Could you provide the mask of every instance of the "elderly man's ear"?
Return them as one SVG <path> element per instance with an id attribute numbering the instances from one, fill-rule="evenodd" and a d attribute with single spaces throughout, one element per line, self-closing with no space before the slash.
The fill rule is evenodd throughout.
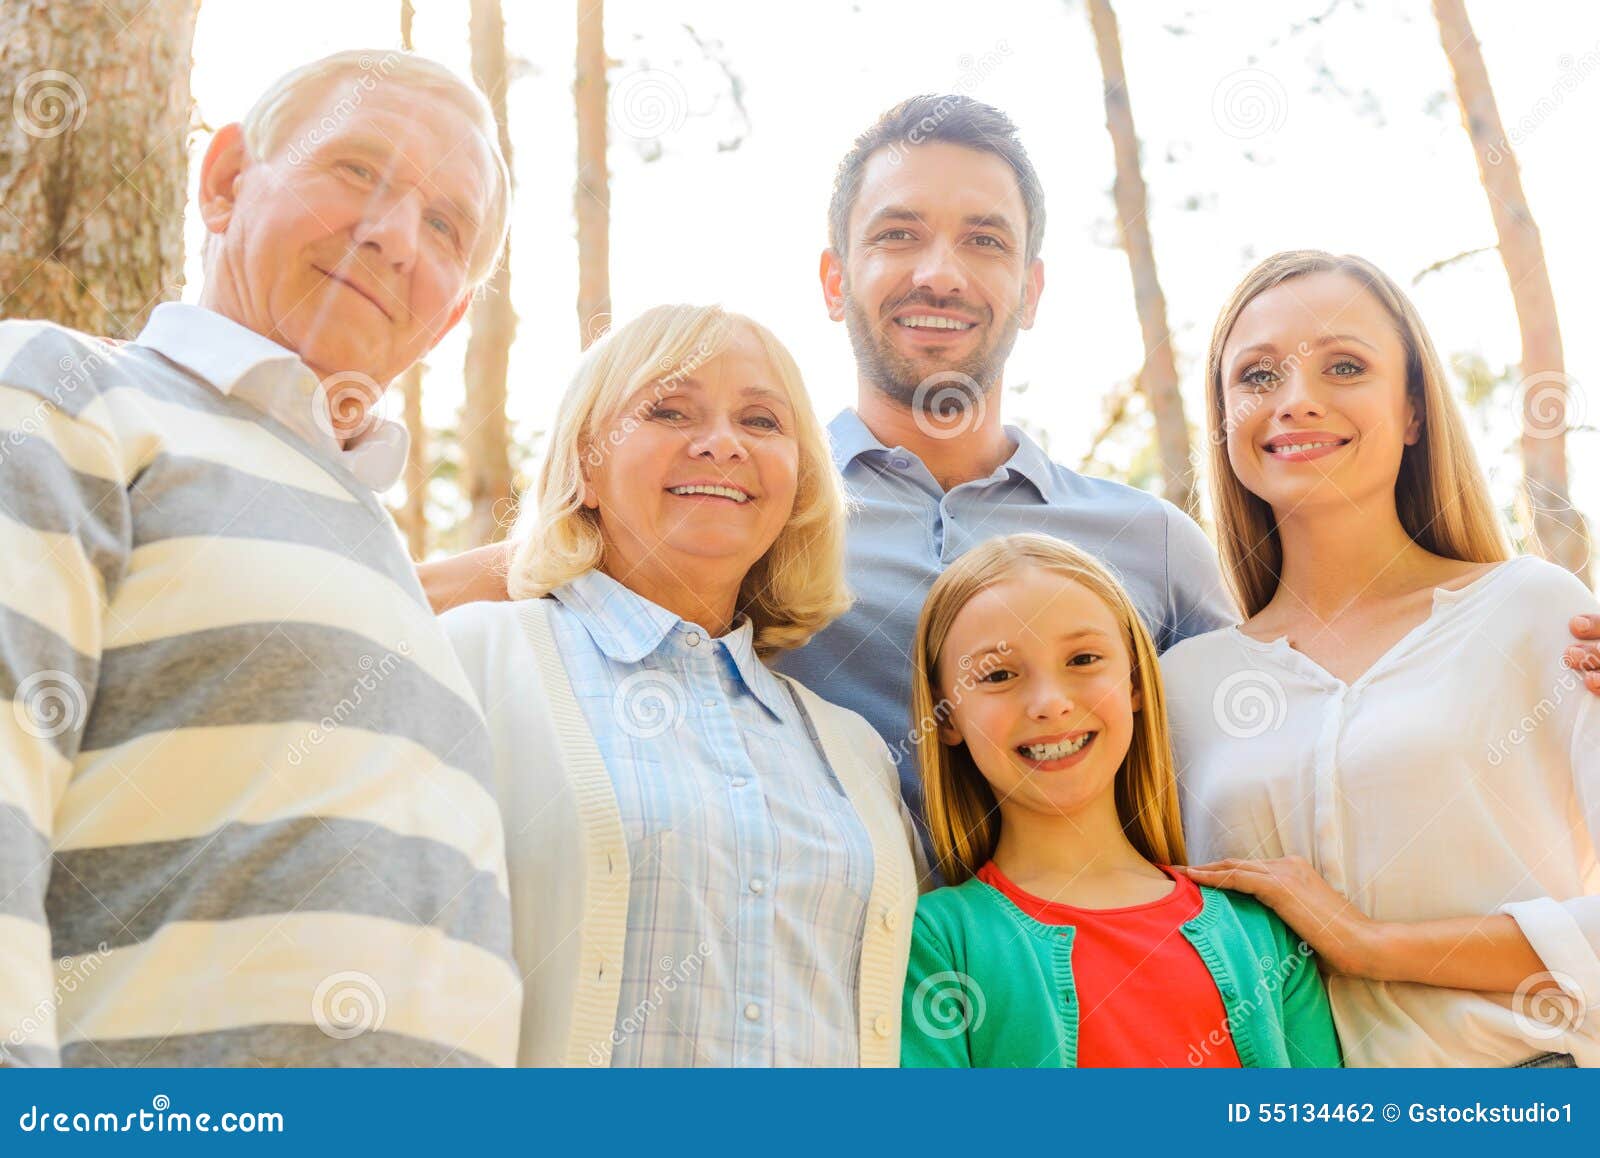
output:
<path id="1" fill-rule="evenodd" d="M 231 219 L 236 202 L 236 184 L 250 160 L 245 147 L 241 123 L 232 123 L 219 128 L 212 138 L 201 165 L 199 191 L 199 206 L 202 219 L 209 233 L 224 233 Z"/>

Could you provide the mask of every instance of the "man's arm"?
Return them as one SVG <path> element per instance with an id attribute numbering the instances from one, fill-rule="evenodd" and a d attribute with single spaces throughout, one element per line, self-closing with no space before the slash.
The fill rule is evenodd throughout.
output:
<path id="1" fill-rule="evenodd" d="M 1196 522 L 1173 504 L 1162 501 L 1167 516 L 1166 559 L 1169 617 L 1163 637 L 1156 640 L 1158 648 L 1163 651 L 1190 637 L 1239 623 L 1240 615 L 1222 575 L 1215 547 Z"/>
<path id="2" fill-rule="evenodd" d="M 99 675 L 107 597 L 121 577 L 131 539 L 129 506 L 116 444 L 107 430 L 81 417 L 85 412 L 104 413 L 100 406 L 0 382 L 0 696 L 11 702 L 0 704 L 0 1065 L 52 1065 L 59 1064 L 54 961 L 45 904 L 52 866 L 56 813 L 83 738 Z M 79 407 L 77 418 L 67 412 L 68 405 Z"/>
<path id="3" fill-rule="evenodd" d="M 508 541 L 482 546 L 448 558 L 416 564 L 418 577 L 435 614 L 440 614 L 454 607 L 474 602 L 508 600 L 507 575 L 516 544 Z"/>

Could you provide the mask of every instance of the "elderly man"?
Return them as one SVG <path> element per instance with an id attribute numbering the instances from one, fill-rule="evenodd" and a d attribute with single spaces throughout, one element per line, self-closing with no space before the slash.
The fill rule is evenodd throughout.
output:
<path id="1" fill-rule="evenodd" d="M 457 324 L 505 239 L 509 182 L 486 101 L 453 73 L 420 57 L 340 53 L 284 76 L 239 123 L 216 132 L 200 171 L 199 209 L 209 234 L 200 306 L 161 304 L 137 339 L 121 345 L 35 321 L 0 323 L 0 693 L 13 701 L 0 715 L 0 1063 L 15 1065 L 482 1065 L 514 1061 L 521 989 L 511 958 L 504 853 L 481 714 L 375 492 L 396 481 L 406 452 L 404 430 L 371 414 L 382 389 Z"/>

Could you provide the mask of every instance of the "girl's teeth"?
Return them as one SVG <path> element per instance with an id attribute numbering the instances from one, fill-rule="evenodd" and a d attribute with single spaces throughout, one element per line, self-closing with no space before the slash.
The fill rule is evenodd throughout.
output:
<path id="1" fill-rule="evenodd" d="M 1283 444 L 1274 448 L 1274 453 L 1283 454 L 1293 454 L 1325 447 L 1343 445 L 1338 441 L 1301 444 Z"/>
<path id="2" fill-rule="evenodd" d="M 1094 733 L 1086 733 L 1074 740 L 1044 745 L 1025 745 L 1020 748 L 1024 755 L 1038 761 L 1046 761 L 1060 759 L 1078 752 L 1092 737 Z"/>

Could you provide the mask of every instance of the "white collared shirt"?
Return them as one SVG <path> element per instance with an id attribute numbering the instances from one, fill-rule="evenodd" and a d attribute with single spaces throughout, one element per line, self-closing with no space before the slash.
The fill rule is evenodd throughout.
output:
<path id="1" fill-rule="evenodd" d="M 1336 976 L 1329 979 L 1330 1000 L 1347 1063 L 1353 1066 L 1507 1066 L 1545 1052 L 1571 1053 L 1582 1067 L 1600 1064 L 1600 705 L 1574 672 L 1561 666 L 1570 616 L 1600 611 L 1593 595 L 1572 574 L 1536 558 L 1519 556 L 1456 590 L 1436 590 L 1431 615 L 1348 685 L 1281 639 L 1262 643 L 1231 627 L 1187 640 L 1162 656 L 1189 861 L 1300 855 L 1367 915 L 1381 921 L 1411 922 L 1502 913 L 1512 916 L 1566 996 L 1490 993 Z M 1469 959 L 1475 950 L 1469 940 L 1458 951 Z"/>
<path id="2" fill-rule="evenodd" d="M 385 491 L 403 475 L 410 437 L 402 423 L 380 418 L 345 445 L 333 435 L 326 393 L 318 390 L 319 379 L 297 354 L 215 311 L 200 306 L 171 302 L 158 305 L 135 341 L 196 375 L 223 394 L 245 401 L 297 435 L 375 492 Z"/>

